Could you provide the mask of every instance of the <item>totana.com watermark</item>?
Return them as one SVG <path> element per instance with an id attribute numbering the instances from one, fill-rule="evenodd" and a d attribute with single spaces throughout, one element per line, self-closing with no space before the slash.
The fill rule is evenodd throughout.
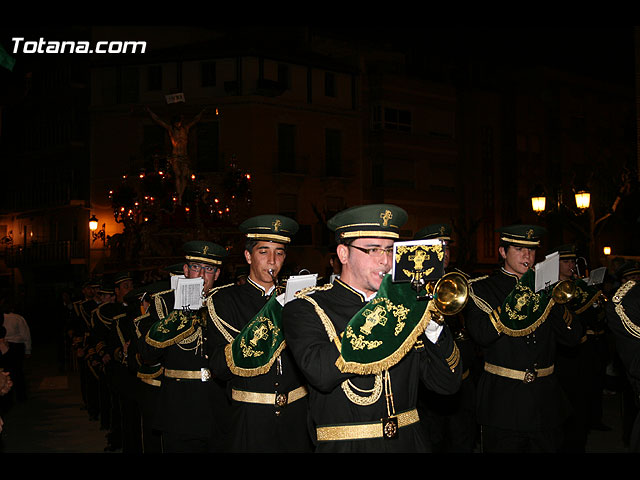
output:
<path id="1" fill-rule="evenodd" d="M 37 40 L 26 40 L 22 37 L 12 37 L 13 53 L 33 54 L 38 53 L 56 54 L 65 53 L 90 54 L 94 53 L 99 54 L 120 54 L 145 53 L 146 47 L 146 41 L 99 41 L 94 43 L 87 41 L 62 41 L 46 40 L 42 37 Z"/>

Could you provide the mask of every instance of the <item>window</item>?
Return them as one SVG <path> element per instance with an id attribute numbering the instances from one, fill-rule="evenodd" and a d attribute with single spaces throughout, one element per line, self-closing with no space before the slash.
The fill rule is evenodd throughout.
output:
<path id="1" fill-rule="evenodd" d="M 147 68 L 147 91 L 153 91 L 162 90 L 162 66 L 158 65 L 152 65 Z"/>
<path id="2" fill-rule="evenodd" d="M 380 129 L 393 130 L 405 132 L 411 132 L 412 128 L 412 115 L 410 111 L 376 105 L 373 107 L 372 116 L 372 129 Z"/>
<path id="3" fill-rule="evenodd" d="M 335 75 L 331 72 L 325 72 L 325 96 L 330 97 L 336 97 L 336 82 Z"/>
<path id="4" fill-rule="evenodd" d="M 216 86 L 216 62 L 211 61 L 201 63 L 201 87 L 211 87 Z"/>
<path id="5" fill-rule="evenodd" d="M 325 132 L 325 167 L 327 176 L 342 176 L 342 159 L 341 155 L 342 147 L 342 136 L 341 131 L 333 129 L 327 129 Z"/>
<path id="6" fill-rule="evenodd" d="M 283 89 L 287 90 L 291 88 L 290 81 L 290 73 L 289 66 L 285 64 L 278 64 L 278 82 Z"/>
<path id="7" fill-rule="evenodd" d="M 295 148 L 296 126 L 287 124 L 280 124 L 278 127 L 278 170 L 282 172 L 295 172 Z"/>

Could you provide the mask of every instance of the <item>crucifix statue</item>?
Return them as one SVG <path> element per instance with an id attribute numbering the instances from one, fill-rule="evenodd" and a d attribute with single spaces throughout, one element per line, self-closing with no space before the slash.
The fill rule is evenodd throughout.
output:
<path id="1" fill-rule="evenodd" d="M 172 152 L 168 157 L 168 161 L 172 168 L 174 174 L 179 204 L 182 204 L 182 198 L 188 181 L 191 176 L 192 172 L 187 150 L 189 130 L 200 121 L 207 108 L 205 107 L 199 114 L 195 116 L 191 122 L 185 123 L 182 115 L 173 117 L 170 125 L 161 119 L 147 107 L 144 107 L 154 121 L 168 132 L 172 146 Z"/>

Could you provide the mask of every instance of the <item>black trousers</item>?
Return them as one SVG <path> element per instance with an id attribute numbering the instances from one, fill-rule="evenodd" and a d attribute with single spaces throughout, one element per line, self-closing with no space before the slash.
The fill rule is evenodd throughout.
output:
<path id="1" fill-rule="evenodd" d="M 557 453 L 560 449 L 562 442 L 562 430 L 560 427 L 547 430 L 527 432 L 500 428 L 495 426 L 481 425 L 481 431 L 482 453 Z"/>

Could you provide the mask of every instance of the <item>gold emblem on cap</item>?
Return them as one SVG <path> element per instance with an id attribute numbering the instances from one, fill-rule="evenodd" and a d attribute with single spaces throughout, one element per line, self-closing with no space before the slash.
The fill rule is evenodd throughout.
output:
<path id="1" fill-rule="evenodd" d="M 205 245 L 203 249 L 203 255 L 206 255 L 208 253 L 209 247 L 208 245 Z"/>
<path id="2" fill-rule="evenodd" d="M 280 219 L 276 219 L 272 224 L 274 231 L 274 232 L 278 232 L 280 227 L 281 227 L 282 223 Z"/>
<path id="3" fill-rule="evenodd" d="M 527 232 L 526 237 L 527 239 L 531 239 L 533 235 L 534 232 L 533 229 L 529 229 Z"/>
<path id="4" fill-rule="evenodd" d="M 385 210 L 385 212 L 380 214 L 380 217 L 383 221 L 383 226 L 386 227 L 388 226 L 388 221 L 392 219 L 392 214 L 390 210 Z"/>
<path id="5" fill-rule="evenodd" d="M 440 229 L 440 234 L 443 235 L 444 235 L 445 231 L 445 227 L 443 226 L 441 226 Z"/>

